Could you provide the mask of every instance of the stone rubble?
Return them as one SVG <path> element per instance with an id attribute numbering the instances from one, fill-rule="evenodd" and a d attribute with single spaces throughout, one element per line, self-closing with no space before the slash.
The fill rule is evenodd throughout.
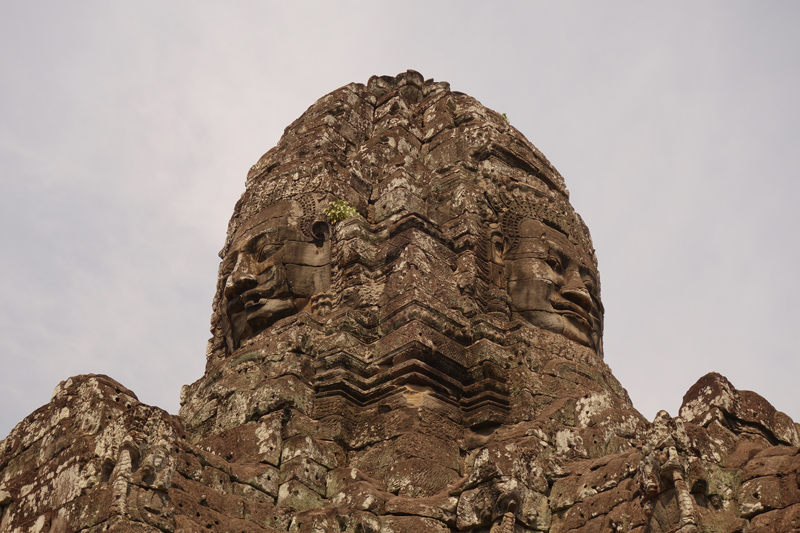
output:
<path id="1" fill-rule="evenodd" d="M 638 413 L 602 358 L 603 311 L 597 263 L 588 229 L 570 205 L 563 178 L 539 151 L 501 115 L 449 87 L 410 71 L 343 87 L 315 102 L 250 170 L 222 252 L 204 376 L 182 390 L 179 416 L 140 403 L 133 392 L 105 375 L 78 375 L 58 384 L 50 402 L 27 417 L 0 444 L 0 532 L 359 532 L 456 532 L 486 533 L 631 531 L 656 533 L 800 531 L 800 427 L 756 393 L 738 390 L 720 374 L 704 375 L 687 393 L 676 418 L 662 410 L 651 423 Z M 324 212 L 336 200 L 353 207 L 359 215 L 333 223 Z"/>

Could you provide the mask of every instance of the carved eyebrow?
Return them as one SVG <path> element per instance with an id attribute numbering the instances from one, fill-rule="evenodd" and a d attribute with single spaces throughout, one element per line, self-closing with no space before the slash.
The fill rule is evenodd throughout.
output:
<path id="1" fill-rule="evenodd" d="M 570 257 L 566 254 L 562 248 L 548 239 L 547 242 L 548 242 L 549 252 L 554 253 L 559 256 L 559 259 L 567 259 Z"/>
<path id="2" fill-rule="evenodd" d="M 278 240 L 278 237 L 280 233 L 280 228 L 276 227 L 271 227 L 264 230 L 249 240 L 245 248 L 247 250 L 253 252 L 258 246 L 270 244 L 278 245 L 283 243 Z"/>

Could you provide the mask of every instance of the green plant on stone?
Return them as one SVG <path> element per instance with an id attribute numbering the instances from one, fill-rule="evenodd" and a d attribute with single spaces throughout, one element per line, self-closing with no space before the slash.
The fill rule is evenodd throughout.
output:
<path id="1" fill-rule="evenodd" d="M 510 123 L 509 119 L 506 113 L 502 113 L 501 116 L 505 122 Z"/>
<path id="2" fill-rule="evenodd" d="M 331 202 L 323 211 L 329 223 L 332 225 L 352 217 L 359 216 L 359 215 L 356 209 L 343 200 L 336 200 Z"/>

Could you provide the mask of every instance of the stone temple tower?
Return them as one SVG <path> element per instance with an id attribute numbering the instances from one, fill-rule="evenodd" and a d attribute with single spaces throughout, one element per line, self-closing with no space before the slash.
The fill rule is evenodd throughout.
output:
<path id="1" fill-rule="evenodd" d="M 136 531 L 357 532 L 696 531 L 785 531 L 800 527 L 800 464 L 798 426 L 755 393 L 736 390 L 724 377 L 710 373 L 690 389 L 676 418 L 663 411 L 650 423 L 638 413 L 603 359 L 603 309 L 597 263 L 589 231 L 571 206 L 563 178 L 538 149 L 500 115 L 468 96 L 410 71 L 343 87 L 315 102 L 250 170 L 243 195 L 235 207 L 221 255 L 204 376 L 182 390 L 179 416 L 140 403 L 132 392 L 107 376 L 79 375 L 59 384 L 50 403 L 27 417 L 0 445 L 0 531 Z"/>

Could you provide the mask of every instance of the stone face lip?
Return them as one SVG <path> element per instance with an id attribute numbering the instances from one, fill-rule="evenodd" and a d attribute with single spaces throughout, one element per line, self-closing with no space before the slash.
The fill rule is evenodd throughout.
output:
<path id="1" fill-rule="evenodd" d="M 50 402 L 26 418 L 0 444 L 0 532 L 157 531 L 442 532 L 607 531 L 787 531 L 800 527 L 800 441 L 797 424 L 754 392 L 739 391 L 718 373 L 705 375 L 687 392 L 677 418 L 662 411 L 649 423 L 636 410 L 602 358 L 603 310 L 597 264 L 588 229 L 570 205 L 563 178 L 539 151 L 501 115 L 449 87 L 410 71 L 343 87 L 316 101 L 248 172 L 245 191 L 234 210 L 222 252 L 204 377 L 182 389 L 179 417 L 140 403 L 132 392 L 105 375 L 79 375 L 59 384 Z"/>

